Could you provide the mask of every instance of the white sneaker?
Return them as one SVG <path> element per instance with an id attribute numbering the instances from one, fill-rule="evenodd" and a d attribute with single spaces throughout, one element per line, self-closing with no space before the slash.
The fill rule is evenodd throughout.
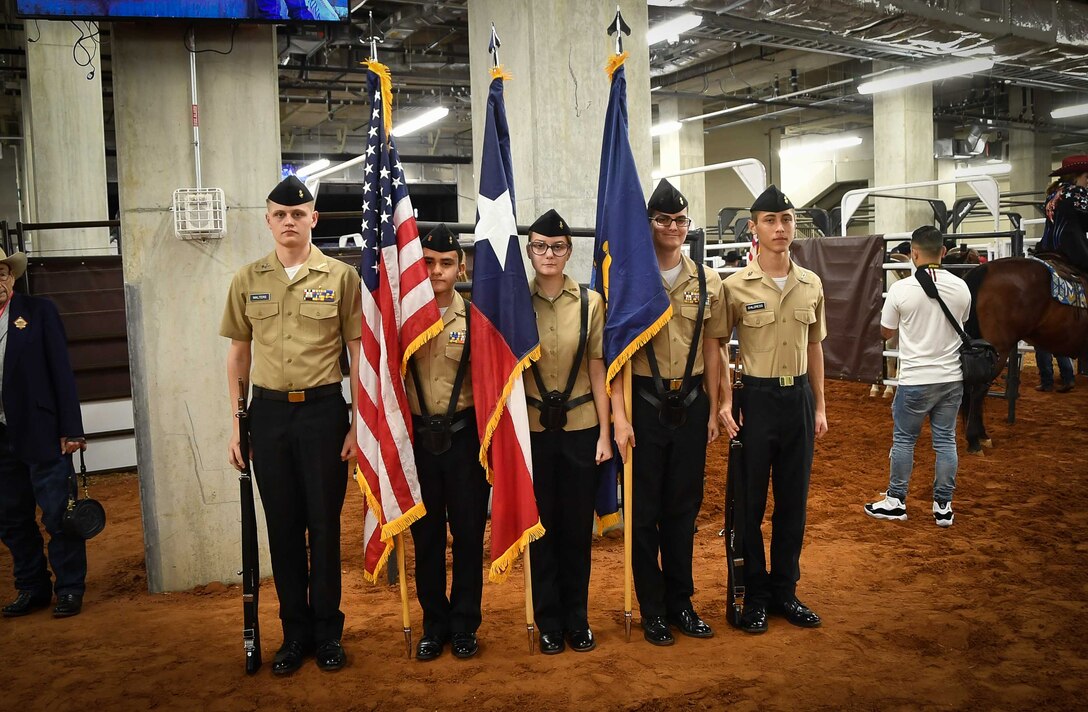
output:
<path id="1" fill-rule="evenodd" d="M 934 500 L 932 508 L 934 518 L 937 525 L 943 527 L 951 527 L 954 521 L 954 515 L 950 501 L 942 506 Z"/>
<path id="2" fill-rule="evenodd" d="M 866 514 L 877 519 L 902 521 L 907 519 L 906 507 L 904 502 L 896 498 L 888 496 L 886 492 L 881 494 L 885 498 L 877 502 L 865 504 L 864 509 Z"/>

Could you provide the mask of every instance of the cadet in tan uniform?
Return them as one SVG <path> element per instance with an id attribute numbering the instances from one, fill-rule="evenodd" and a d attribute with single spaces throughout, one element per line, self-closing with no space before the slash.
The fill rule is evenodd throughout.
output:
<path id="1" fill-rule="evenodd" d="M 604 308 L 600 295 L 580 286 L 563 272 L 572 250 L 570 228 L 557 212 L 551 209 L 531 225 L 526 249 L 536 273 L 529 285 L 541 344 L 541 356 L 523 377 L 531 435 L 534 491 L 545 535 L 531 544 L 533 598 L 536 624 L 540 631 L 540 652 L 556 655 L 565 649 L 565 634 L 573 650 L 584 653 L 596 647 L 587 614 L 590 573 L 594 502 L 599 483 L 599 464 L 612 456 L 610 418 L 603 357 Z"/>
<path id="2" fill-rule="evenodd" d="M 480 624 L 483 581 L 483 543 L 490 487 L 479 461 L 479 440 L 476 425 L 469 364 L 468 304 L 454 289 L 459 274 L 464 272 L 464 253 L 448 229 L 440 224 L 421 241 L 435 297 L 443 316 L 443 332 L 426 343 L 410 359 L 406 390 L 413 418 L 414 448 L 422 498 L 428 514 L 411 525 L 415 551 L 416 590 L 424 618 L 424 633 L 417 646 L 417 661 L 430 661 L 440 656 L 447 640 L 455 657 L 468 658 L 479 652 L 476 634 Z M 446 555 L 447 521 L 452 539 L 452 584 L 447 598 Z"/>
<path id="3" fill-rule="evenodd" d="M 613 383 L 613 405 L 617 444 L 622 453 L 632 426 L 637 445 L 633 448 L 633 573 L 645 638 L 654 645 L 671 645 L 674 641 L 669 624 L 691 637 L 711 638 L 713 631 L 694 611 L 691 600 L 694 591 L 692 565 L 695 520 L 701 506 L 707 445 L 718 437 L 717 403 L 721 364 L 719 340 L 728 336 L 722 281 L 717 273 L 693 262 L 681 252 L 690 224 L 687 200 L 663 178 L 647 204 L 654 246 L 662 278 L 674 312 L 671 319 L 632 359 L 633 385 L 632 422 L 628 425 Z"/>
<path id="4" fill-rule="evenodd" d="M 355 423 L 349 423 L 347 406 L 342 394 L 339 358 L 345 345 L 349 353 L 352 384 L 357 384 L 361 328 L 360 278 L 350 266 L 325 256 L 311 242 L 311 231 L 318 218 L 311 193 L 293 175 L 279 184 L 268 196 L 266 220 L 276 244 L 274 251 L 239 270 L 232 281 L 219 333 L 231 339 L 227 361 L 228 391 L 232 408 L 236 402 L 238 377 L 253 385 L 249 415 L 253 466 L 264 508 L 284 641 L 274 660 L 273 672 L 281 676 L 295 671 L 309 652 L 315 651 L 318 668 L 337 671 L 347 659 L 340 642 L 345 618 L 339 609 L 341 592 L 340 517 L 348 474 L 346 463 L 356 449 Z M 228 451 L 231 464 L 241 469 L 237 420 Z"/>
<path id="5" fill-rule="evenodd" d="M 824 362 L 821 342 L 825 336 L 823 284 L 816 274 L 791 262 L 788 249 L 794 238 L 795 211 L 788 198 L 772 185 L 752 204 L 750 227 L 759 242 L 759 255 L 746 269 L 732 274 L 725 282 L 730 326 L 736 325 L 743 368 L 742 389 L 734 394 L 727 380 L 719 415 L 730 438 L 738 433 L 738 424 L 732 416 L 732 398 L 739 399 L 746 497 L 742 535 L 746 591 L 745 608 L 738 627 L 748 633 L 763 633 L 767 628 L 767 611 L 784 615 L 790 623 L 803 627 L 819 627 L 821 619 L 798 600 L 795 593 L 806 518 L 807 496 L 815 440 L 827 431 L 823 387 Z M 774 491 L 770 575 L 767 571 L 761 528 L 765 512 L 769 480 Z"/>

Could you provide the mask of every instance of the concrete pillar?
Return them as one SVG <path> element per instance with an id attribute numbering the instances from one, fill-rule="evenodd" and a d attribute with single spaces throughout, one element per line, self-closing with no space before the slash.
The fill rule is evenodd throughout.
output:
<path id="1" fill-rule="evenodd" d="M 180 40 L 187 24 L 115 24 L 111 30 L 126 303 L 148 582 L 151 591 L 180 590 L 211 581 L 235 581 L 240 561 L 239 493 L 236 472 L 226 463 L 233 404 L 228 399 L 224 365 L 228 342 L 217 334 L 231 276 L 241 266 L 275 247 L 264 220 L 266 194 L 280 179 L 275 30 L 268 26 L 238 26 L 230 55 L 198 54 L 197 65 L 204 187 L 223 188 L 228 209 L 226 237 L 214 241 L 184 241 L 173 236 L 172 193 L 178 187 L 195 187 L 190 100 L 190 56 Z M 196 46 L 227 46 L 231 28 L 197 24 Z M 262 536 L 262 567 L 270 570 Z M 258 504 L 258 519 L 263 528 L 263 514 Z"/>
<path id="2" fill-rule="evenodd" d="M 1044 192 L 1051 181 L 1047 174 L 1053 169 L 1051 136 L 1048 132 L 1010 128 L 1008 158 L 1012 168 L 1009 178 L 1009 193 L 1030 193 L 1030 195 L 1016 195 L 1012 199 L 1018 201 L 1031 201 L 1040 203 L 1045 199 Z M 1010 116 L 1021 121 L 1050 120 L 1051 98 L 1049 93 L 1044 91 L 1011 88 L 1009 112 Z M 1038 218 L 1043 216 L 1037 209 L 1025 205 L 1014 209 L 1025 218 Z M 1026 238 L 1038 238 L 1042 236 L 1042 225 L 1032 225 L 1025 228 Z"/>
<path id="3" fill-rule="evenodd" d="M 929 83 L 880 93 L 873 96 L 874 144 L 874 186 L 894 185 L 935 179 L 933 143 L 934 137 L 932 88 Z M 933 224 L 933 214 L 929 205 L 924 202 L 877 198 L 875 202 L 875 232 L 880 234 L 892 232 L 908 232 L 923 224 Z M 920 197 L 935 197 L 938 193 L 933 187 L 916 190 L 908 194 Z"/>
<path id="4" fill-rule="evenodd" d="M 487 50 L 493 21 L 501 40 L 500 61 L 514 78 L 505 84 L 504 96 L 510 128 L 518 223 L 527 224 L 549 208 L 554 208 L 575 227 L 594 227 L 597 187 L 604 119 L 610 85 L 605 66 L 615 44 L 604 34 L 615 13 L 616 4 L 580 2 L 576 0 L 535 0 L 531 3 L 505 0 L 468 0 L 475 182 L 477 190 L 491 61 Z M 630 53 L 626 66 L 631 143 L 639 175 L 647 195 L 651 186 L 652 146 L 650 131 L 649 53 L 645 44 L 647 3 L 623 0 L 618 3 L 633 34 L 623 40 Z M 577 239 L 568 271 L 575 279 L 589 279 L 592 257 L 589 239 Z"/>
<path id="5" fill-rule="evenodd" d="M 703 121 L 683 122 L 680 131 L 659 136 L 660 169 L 665 173 L 675 170 L 705 166 Z M 695 222 L 695 227 L 703 227 L 716 224 L 717 210 L 721 205 L 711 206 L 706 203 L 705 174 L 700 173 L 669 179 L 689 201 L 689 214 Z M 658 121 L 662 123 L 672 122 L 703 113 L 703 103 L 701 99 L 687 99 L 669 98 L 658 103 Z"/>
<path id="6" fill-rule="evenodd" d="M 58 222 L 108 220 L 104 133 L 100 56 L 96 57 L 94 67 L 82 67 L 73 62 L 73 47 L 82 35 L 73 23 L 44 21 L 33 23 L 40 32 L 38 41 L 26 43 L 27 73 L 23 94 L 27 180 L 25 220 L 29 222 Z M 110 247 L 108 228 L 36 232 L 30 236 L 34 253 L 45 255 L 70 254 L 111 254 L 117 250 Z"/>

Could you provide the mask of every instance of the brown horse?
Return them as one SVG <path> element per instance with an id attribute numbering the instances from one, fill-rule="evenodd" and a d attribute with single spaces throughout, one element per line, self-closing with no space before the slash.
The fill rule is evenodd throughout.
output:
<path id="1" fill-rule="evenodd" d="M 1024 258 L 1004 258 L 976 267 L 964 276 L 972 295 L 972 307 L 965 331 L 973 337 L 981 337 L 994 345 L 1000 355 L 994 378 L 1000 374 L 1020 339 L 1059 356 L 1077 357 L 1088 350 L 1088 312 L 1080 308 L 1060 304 L 1051 297 L 1051 274 L 1045 266 L 1036 260 Z M 964 398 L 968 452 L 980 453 L 983 445 L 992 446 L 983 421 L 983 402 L 990 386 L 985 385 L 964 393 Z"/>

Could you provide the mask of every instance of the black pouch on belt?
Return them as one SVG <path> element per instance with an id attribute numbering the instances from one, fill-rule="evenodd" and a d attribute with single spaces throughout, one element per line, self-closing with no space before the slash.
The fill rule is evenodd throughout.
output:
<path id="1" fill-rule="evenodd" d="M 432 415 L 423 417 L 416 420 L 423 426 L 416 429 L 416 436 L 421 445 L 429 452 L 436 455 L 440 455 L 448 451 L 452 445 L 452 438 L 451 419 L 445 416 Z"/>
<path id="2" fill-rule="evenodd" d="M 540 409 L 540 424 L 546 430 L 560 430 L 564 428 L 567 422 L 567 403 L 569 399 L 569 394 L 554 390 L 542 394 Z"/>

